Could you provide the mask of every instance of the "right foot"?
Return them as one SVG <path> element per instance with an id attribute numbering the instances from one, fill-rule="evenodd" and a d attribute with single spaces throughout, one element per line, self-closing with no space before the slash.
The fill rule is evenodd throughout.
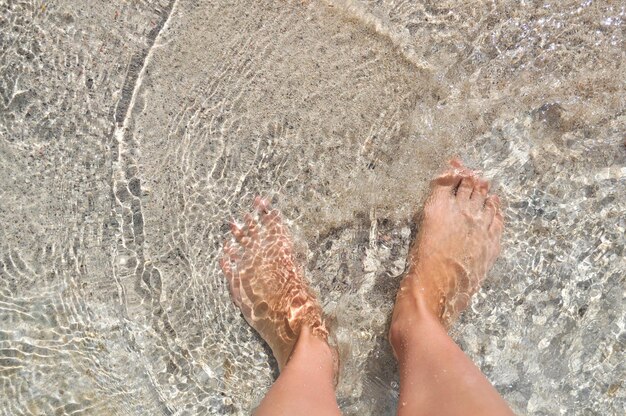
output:
<path id="1" fill-rule="evenodd" d="M 451 160 L 451 168 L 432 182 L 431 193 L 424 207 L 423 217 L 418 236 L 412 246 L 408 256 L 408 271 L 400 286 L 393 315 L 390 336 L 392 344 L 401 342 L 398 338 L 401 333 L 409 328 L 419 309 L 435 317 L 447 328 L 469 304 L 470 297 L 476 292 L 500 252 L 500 238 L 504 227 L 498 196 L 488 195 L 489 183 L 467 168 L 458 160 Z"/>

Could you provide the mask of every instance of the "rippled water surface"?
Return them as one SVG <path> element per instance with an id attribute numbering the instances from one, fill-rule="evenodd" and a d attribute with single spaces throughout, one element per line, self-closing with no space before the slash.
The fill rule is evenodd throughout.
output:
<path id="1" fill-rule="evenodd" d="M 625 358 L 626 98 L 625 5 L 618 1 L 272 1 L 146 0 L 82 1 L 0 0 L 0 413 L 8 415 L 146 415 L 247 414 L 267 390 L 277 372 L 267 350 L 233 306 L 216 260 L 230 218 L 248 210 L 254 195 L 269 195 L 290 221 L 307 274 L 333 322 L 343 365 L 337 396 L 345 415 L 393 415 L 398 393 L 397 375 L 385 334 L 411 234 L 411 216 L 425 196 L 427 180 L 454 154 L 483 170 L 505 202 L 506 229 L 502 256 L 469 310 L 452 331 L 455 338 L 520 415 L 622 415 L 626 405 Z"/>

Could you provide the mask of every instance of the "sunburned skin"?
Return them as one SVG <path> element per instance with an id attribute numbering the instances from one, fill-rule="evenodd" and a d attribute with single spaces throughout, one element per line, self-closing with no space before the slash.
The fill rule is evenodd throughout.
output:
<path id="1" fill-rule="evenodd" d="M 229 284 L 233 301 L 240 309 L 247 322 L 255 329 L 271 348 L 281 370 L 287 362 L 297 340 L 303 325 L 309 326 L 312 334 L 326 340 L 328 333 L 323 320 L 321 308 L 316 298 L 304 280 L 303 269 L 295 262 L 291 237 L 277 210 L 271 209 L 267 200 L 257 197 L 254 202 L 254 212 L 245 215 L 243 226 L 231 222 L 232 241 L 226 243 L 220 264 Z"/>

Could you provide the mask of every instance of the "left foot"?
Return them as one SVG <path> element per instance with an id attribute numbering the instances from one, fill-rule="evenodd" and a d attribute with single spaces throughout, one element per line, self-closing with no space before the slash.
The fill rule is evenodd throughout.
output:
<path id="1" fill-rule="evenodd" d="M 312 292 L 304 280 L 302 268 L 295 262 L 291 237 L 281 219 L 278 211 L 269 207 L 269 202 L 258 197 L 254 201 L 254 213 L 245 215 L 243 227 L 231 222 L 231 230 L 234 240 L 226 243 L 220 264 L 229 284 L 233 301 L 240 309 L 245 319 L 270 346 L 281 370 L 288 361 L 303 327 L 309 327 L 312 334 L 326 340 L 328 333 L 323 321 L 321 308 Z"/>

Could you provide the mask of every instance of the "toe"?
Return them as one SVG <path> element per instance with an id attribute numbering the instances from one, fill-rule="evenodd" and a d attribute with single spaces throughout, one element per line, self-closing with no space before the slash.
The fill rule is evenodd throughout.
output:
<path id="1" fill-rule="evenodd" d="M 224 274 L 230 282 L 231 278 L 232 280 L 233 272 L 232 267 L 230 261 L 226 255 L 224 255 L 219 261 L 220 266 Z"/>
<path id="2" fill-rule="evenodd" d="M 485 222 L 489 228 L 492 223 L 495 216 L 496 212 L 498 212 L 500 203 L 499 198 L 495 195 L 491 195 L 486 198 L 484 205 Z"/>
<path id="3" fill-rule="evenodd" d="M 247 231 L 247 234 L 253 242 L 255 240 L 258 238 L 259 226 L 252 214 L 249 213 L 244 216 L 245 227 Z"/>
<path id="4" fill-rule="evenodd" d="M 497 210 L 495 214 L 494 218 L 490 226 L 490 231 L 491 231 L 495 234 L 499 235 L 503 233 L 502 232 L 504 227 L 504 219 L 501 210 Z"/>
<path id="5" fill-rule="evenodd" d="M 498 235 L 502 233 L 504 226 L 504 220 L 502 212 L 500 199 L 494 195 L 488 198 L 486 202 L 486 209 L 489 202 L 489 210 L 493 213 L 493 217 L 491 222 L 489 226 L 490 231 Z"/>
<path id="6" fill-rule="evenodd" d="M 281 223 L 280 212 L 275 209 L 273 209 L 269 211 L 261 216 L 261 221 L 263 225 L 269 228 L 275 227 L 276 225 Z"/>
<path id="7" fill-rule="evenodd" d="M 473 174 L 472 170 L 471 170 L 466 167 L 461 159 L 457 157 L 455 157 L 448 161 L 451 168 L 450 171 L 459 174 L 463 176 L 469 176 Z"/>
<path id="8" fill-rule="evenodd" d="M 469 176 L 464 176 L 461 181 L 456 192 L 457 199 L 462 200 L 469 200 L 475 185 L 475 178 L 471 175 Z"/>
<path id="9" fill-rule="evenodd" d="M 233 236 L 237 242 L 241 242 L 242 239 L 245 235 L 244 228 L 240 226 L 233 220 L 231 220 L 230 225 L 231 232 Z"/>
<path id="10" fill-rule="evenodd" d="M 229 262 L 233 262 L 235 263 L 239 262 L 239 261 L 241 257 L 239 251 L 239 250 L 231 241 L 227 241 L 224 246 L 223 251 L 224 258 L 226 258 Z"/>
<path id="11" fill-rule="evenodd" d="M 451 195 L 456 193 L 463 179 L 472 176 L 473 172 L 464 166 L 462 161 L 458 158 L 455 157 L 449 161 L 450 168 L 440 175 L 431 181 L 431 188 L 433 192 L 438 191 L 449 192 Z"/>
<path id="12" fill-rule="evenodd" d="M 462 161 L 459 157 L 456 156 L 451 159 L 448 162 L 451 167 L 455 169 L 465 169 L 465 167 Z"/>
<path id="13" fill-rule="evenodd" d="M 228 279 L 230 292 L 232 299 L 236 306 L 237 306 L 241 308 L 242 301 L 240 285 L 240 280 L 238 276 L 234 275 L 232 279 Z"/>
<path id="14" fill-rule="evenodd" d="M 475 210 L 481 210 L 485 203 L 490 187 L 489 181 L 480 178 L 476 178 L 475 185 L 470 196 L 471 204 Z"/>
<path id="15" fill-rule="evenodd" d="M 270 203 L 268 199 L 263 198 L 259 196 L 256 196 L 253 203 L 254 209 L 260 213 L 261 214 L 266 214 L 270 209 Z"/>
<path id="16" fill-rule="evenodd" d="M 431 186 L 432 192 L 443 192 L 448 194 L 453 195 L 454 190 L 458 187 L 463 177 L 459 173 L 452 171 L 448 171 L 437 177 L 431 181 Z"/>

